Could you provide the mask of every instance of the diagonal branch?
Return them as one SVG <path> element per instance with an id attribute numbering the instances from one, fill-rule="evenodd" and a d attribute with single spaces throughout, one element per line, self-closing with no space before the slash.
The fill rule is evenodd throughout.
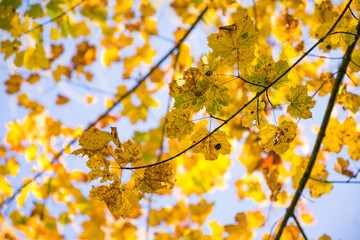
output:
<path id="1" fill-rule="evenodd" d="M 356 43 L 359 37 L 357 35 L 354 41 L 347 49 L 343 58 L 343 60 L 339 68 L 338 74 L 335 80 L 331 95 L 328 104 L 321 126 L 320 130 L 313 149 L 309 162 L 302 178 L 300 181 L 299 186 L 290 205 L 287 209 L 283 220 L 281 224 L 278 232 L 274 240 L 279 240 L 286 225 L 288 220 L 293 214 L 298 201 L 305 186 L 310 176 L 318 154 L 322 141 L 324 137 L 327 126 L 330 119 L 331 113 L 336 101 L 336 97 L 340 86 L 345 75 L 347 67 L 351 59 L 351 55 L 356 45 Z M 360 21 L 356 27 L 357 33 L 360 33 Z M 350 0 L 348 4 L 347 9 L 352 0 Z"/>
<path id="2" fill-rule="evenodd" d="M 117 100 L 112 107 L 108 109 L 102 114 L 94 121 L 90 124 L 88 126 L 85 130 L 87 130 L 94 126 L 101 120 L 105 118 L 116 106 L 120 104 L 122 100 L 123 100 L 130 95 L 150 76 L 174 51 L 178 49 L 195 27 L 200 21 L 206 12 L 207 12 L 208 8 L 206 7 L 201 13 L 196 20 L 187 31 L 181 40 L 162 58 L 160 60 L 135 86 Z M 45 170 L 50 166 L 54 164 L 62 155 L 65 151 L 77 141 L 77 138 L 72 139 L 64 148 L 60 150 L 60 152 L 55 155 L 53 159 L 49 165 L 45 167 L 43 171 L 39 172 L 33 177 L 31 181 L 28 181 L 18 188 L 10 198 L 5 201 L 0 203 L 0 209 L 5 205 L 11 203 L 20 192 L 24 188 L 44 174 Z"/>

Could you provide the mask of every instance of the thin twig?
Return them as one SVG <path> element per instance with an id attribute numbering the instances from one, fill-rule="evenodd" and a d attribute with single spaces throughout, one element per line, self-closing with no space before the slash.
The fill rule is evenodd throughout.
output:
<path id="1" fill-rule="evenodd" d="M 320 58 L 330 59 L 335 60 L 340 60 L 343 58 L 341 57 L 331 57 L 319 55 L 311 54 L 308 55 L 308 56 Z"/>
<path id="2" fill-rule="evenodd" d="M 359 20 L 354 14 L 351 9 L 350 7 L 348 8 L 352 16 L 357 20 Z"/>
<path id="3" fill-rule="evenodd" d="M 264 88 L 268 87 L 260 84 L 257 84 L 249 81 L 240 76 L 238 76 L 236 77 L 247 83 L 252 85 Z"/>
<path id="4" fill-rule="evenodd" d="M 356 66 L 360 68 L 360 65 L 359 64 L 355 62 L 351 59 L 350 62 L 351 60 L 351 64 L 352 63 Z"/>
<path id="5" fill-rule="evenodd" d="M 323 183 L 336 184 L 350 184 L 348 183 L 355 184 L 360 184 L 360 181 L 348 181 L 350 180 L 342 181 L 331 181 L 318 179 L 313 177 L 309 177 L 309 179 L 319 182 Z"/>
<path id="6" fill-rule="evenodd" d="M 295 215 L 294 213 L 292 216 L 292 217 L 295 221 L 296 224 L 303 236 L 305 240 L 309 240 L 308 239 L 299 221 L 298 221 L 296 216 Z"/>
<path id="7" fill-rule="evenodd" d="M 356 36 L 354 37 L 359 36 L 357 34 L 348 32 L 340 31 L 336 31 L 338 32 L 334 32 L 328 35 L 342 34 L 346 34 Z"/>

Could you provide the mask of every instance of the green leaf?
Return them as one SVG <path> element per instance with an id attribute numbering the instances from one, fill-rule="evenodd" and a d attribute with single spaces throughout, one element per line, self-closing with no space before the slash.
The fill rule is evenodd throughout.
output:
<path id="1" fill-rule="evenodd" d="M 35 4 L 31 5 L 29 10 L 25 13 L 30 17 L 35 18 L 42 18 L 44 15 L 44 13 L 40 4 Z"/>
<path id="2" fill-rule="evenodd" d="M 204 104 L 205 104 L 206 110 L 209 114 L 214 115 L 218 113 L 222 108 L 222 107 L 227 105 L 229 101 L 230 98 L 228 94 L 228 89 L 224 87 L 222 88 L 216 85 L 215 85 L 209 89 L 206 93 L 206 100 Z"/>
<path id="3" fill-rule="evenodd" d="M 101 22 L 103 22 L 106 20 L 107 12 L 106 8 L 102 6 L 94 6 L 96 7 L 86 8 L 85 8 L 81 10 L 81 14 L 83 15 L 91 20 L 97 20 Z"/>
<path id="4" fill-rule="evenodd" d="M 20 0 L 2 0 L 0 4 L 0 5 L 7 6 L 11 6 L 15 9 L 16 9 L 21 5 L 22 1 Z"/>
<path id="5" fill-rule="evenodd" d="M 312 114 L 309 109 L 310 109 L 314 106 L 315 102 L 310 96 L 307 96 L 307 87 L 306 85 L 304 86 L 300 85 L 290 89 L 290 94 L 286 95 L 287 100 L 291 103 L 287 108 L 287 112 L 294 118 L 300 118 L 307 119 L 312 117 Z"/>

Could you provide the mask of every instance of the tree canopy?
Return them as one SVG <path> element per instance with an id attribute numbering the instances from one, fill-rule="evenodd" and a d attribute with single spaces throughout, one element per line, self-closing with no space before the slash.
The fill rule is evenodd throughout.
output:
<path id="1" fill-rule="evenodd" d="M 360 109 L 359 73 L 360 69 L 359 20 L 360 1 L 260 0 L 256 1 L 212 0 L 133 1 L 127 0 L 1 0 L 0 5 L 1 53 L 2 65 L 0 101 L 2 105 L 0 155 L 0 235 L 2 239 L 152 239 L 156 240 L 225 239 L 332 239 L 333 229 L 316 229 L 327 217 L 316 211 L 320 201 L 328 203 L 327 212 L 333 212 L 335 203 L 356 212 L 352 204 L 339 202 L 326 196 L 337 195 L 336 190 L 347 186 L 346 199 L 357 189 L 360 153 Z M 345 230 L 333 238 L 347 237 Z M 332 221 L 346 223 L 347 219 L 336 218 Z"/>

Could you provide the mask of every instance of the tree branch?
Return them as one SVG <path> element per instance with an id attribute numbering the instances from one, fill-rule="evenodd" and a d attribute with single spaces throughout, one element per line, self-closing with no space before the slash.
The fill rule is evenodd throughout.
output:
<path id="1" fill-rule="evenodd" d="M 347 49 L 345 53 L 336 78 L 334 84 L 330 98 L 328 104 L 321 126 L 320 131 L 316 140 L 309 162 L 302 178 L 300 181 L 299 186 L 290 205 L 286 211 L 286 213 L 283 219 L 278 232 L 274 240 L 279 240 L 286 225 L 289 218 L 293 215 L 295 207 L 308 180 L 310 178 L 311 172 L 315 163 L 317 155 L 319 151 L 322 141 L 324 137 L 327 126 L 330 119 L 331 113 L 336 101 L 336 96 L 342 81 L 346 72 L 346 70 L 351 58 L 351 55 L 356 45 L 356 43 L 359 37 L 357 35 L 354 41 Z M 334 29 L 335 25 L 339 22 L 348 7 L 353 0 L 350 0 L 348 4 L 331 30 Z M 360 32 L 360 21 L 356 28 L 358 35 Z"/>
<path id="2" fill-rule="evenodd" d="M 292 216 L 296 224 L 303 236 L 305 240 L 309 240 L 308 239 L 299 221 L 298 221 L 296 216 L 295 215 L 294 213 Z"/>

